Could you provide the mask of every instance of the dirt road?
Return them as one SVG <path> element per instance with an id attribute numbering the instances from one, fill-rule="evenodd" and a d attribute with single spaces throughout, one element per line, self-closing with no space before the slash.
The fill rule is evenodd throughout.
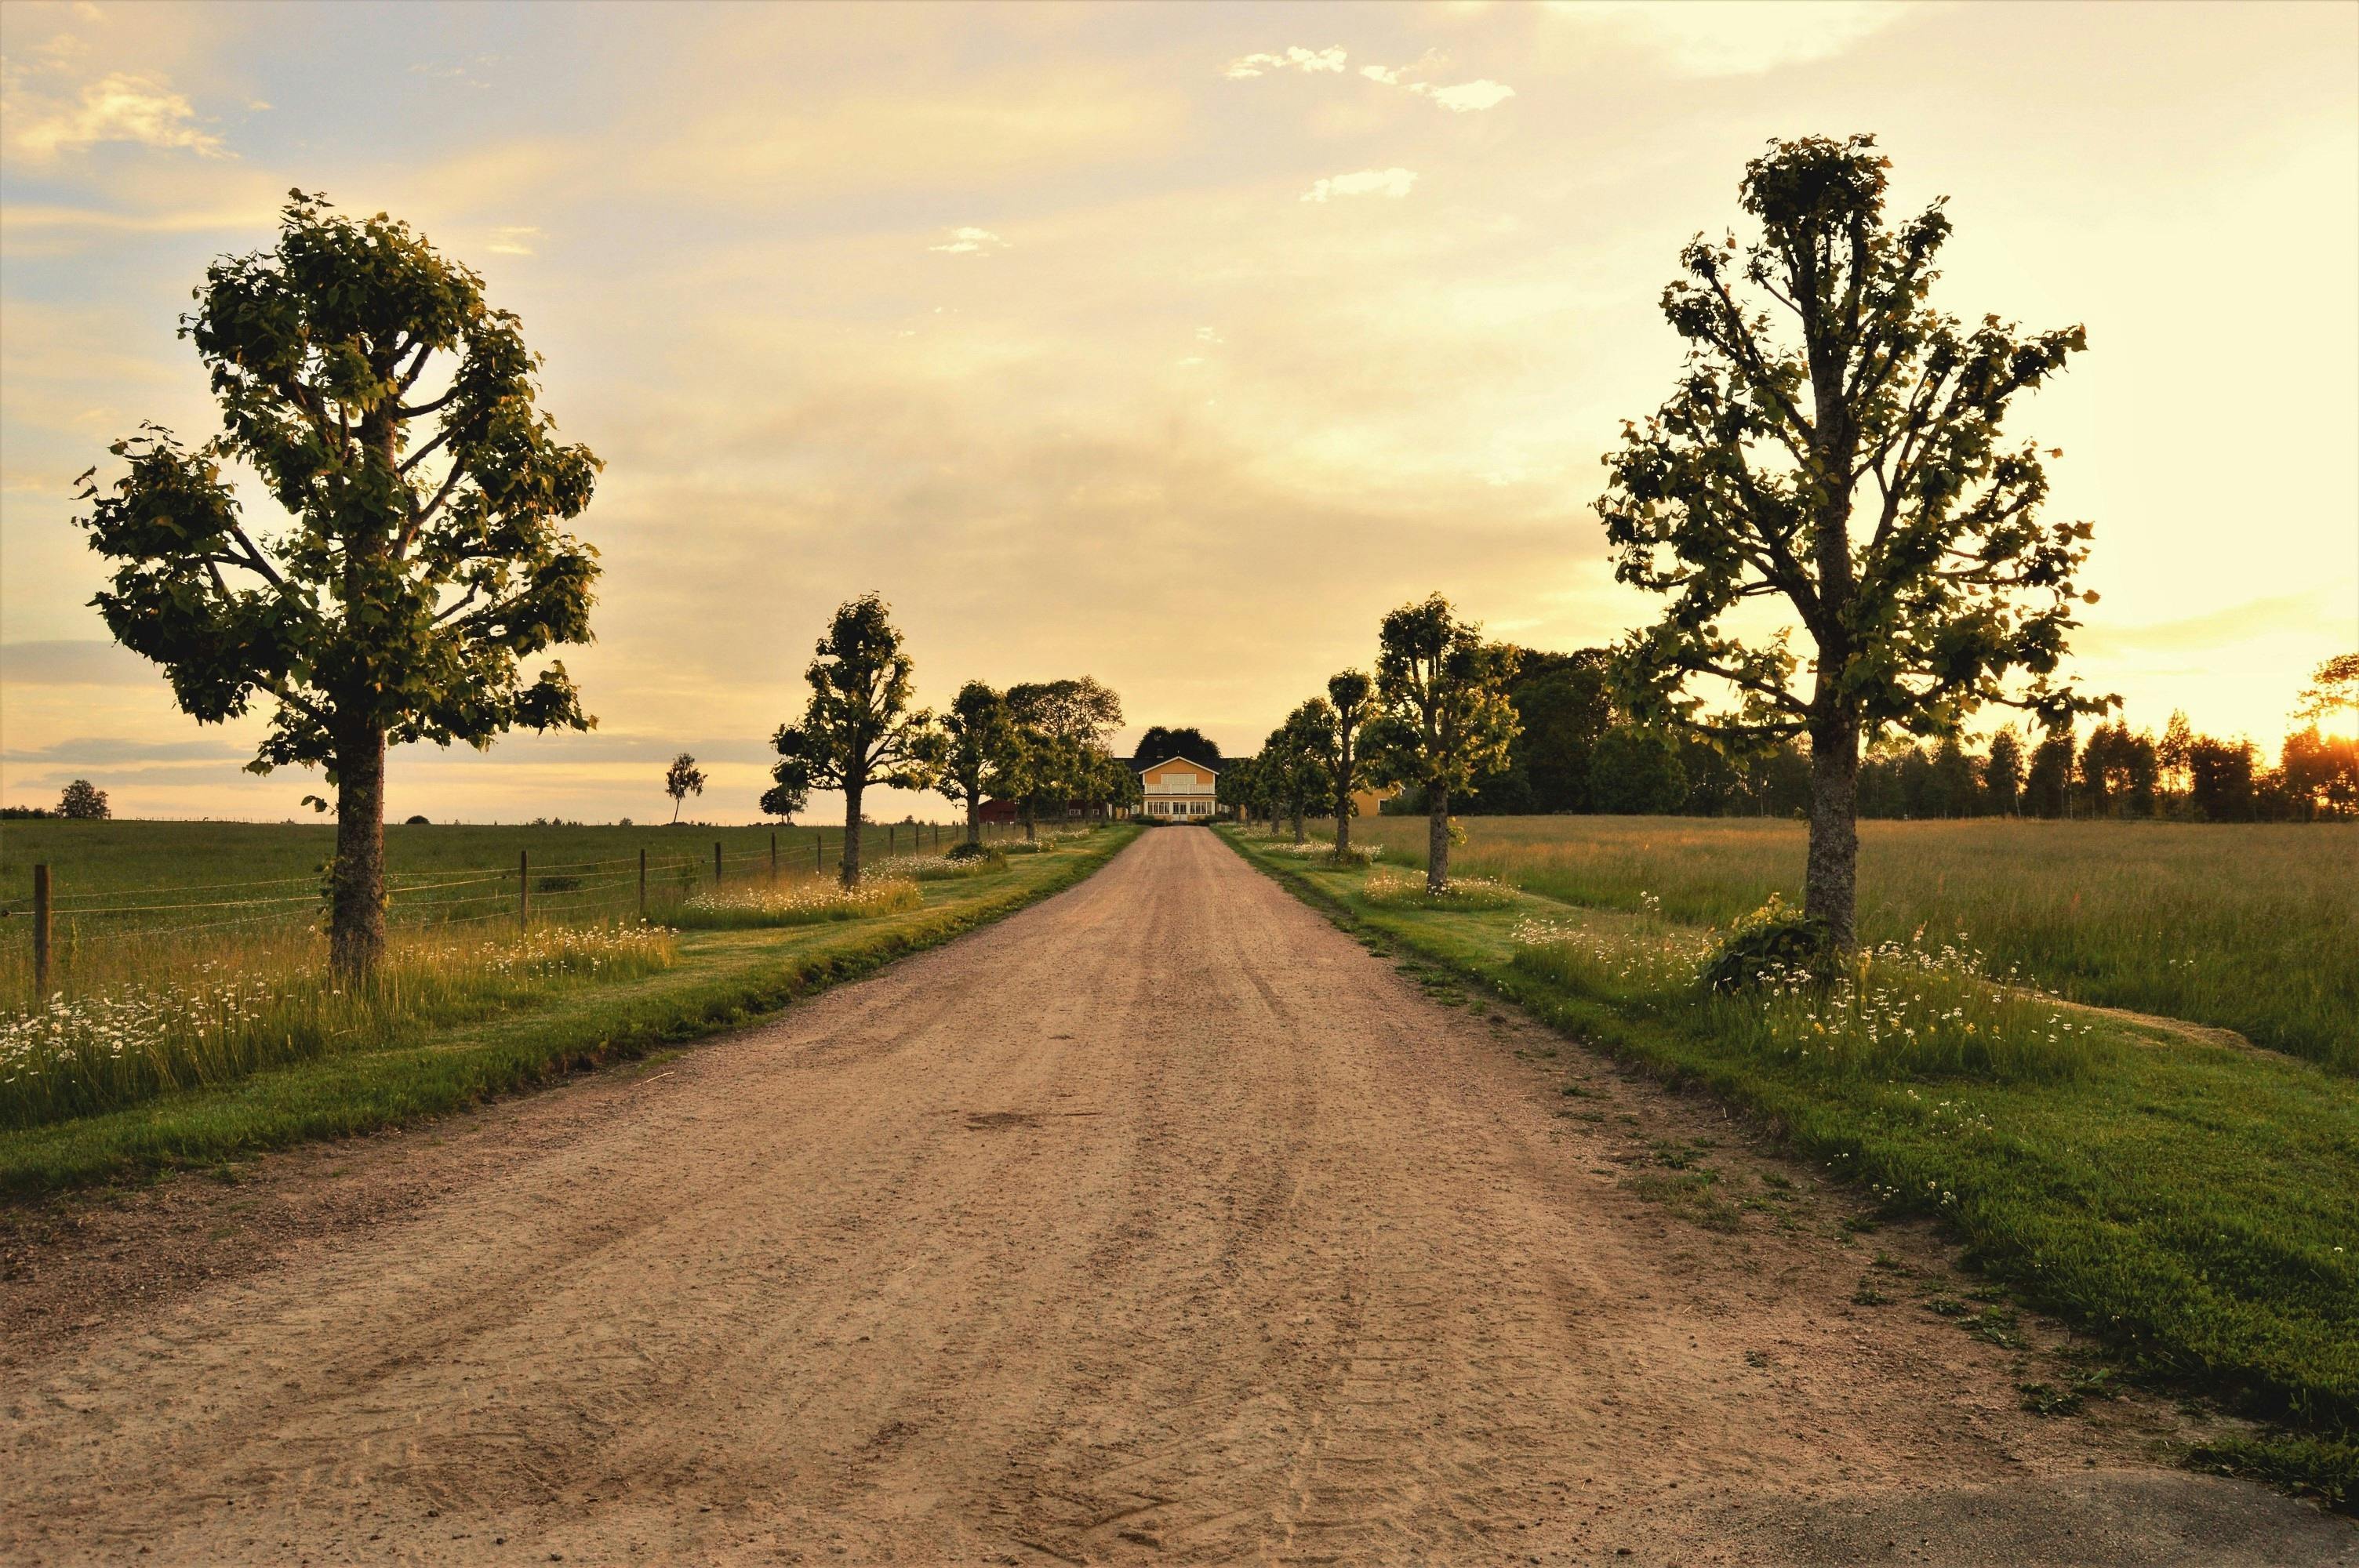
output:
<path id="1" fill-rule="evenodd" d="M 248 1184 L 92 1219 L 79 1256 L 34 1260 L 0 1291 L 13 1346 L 0 1360 L 0 1561 L 14 1563 L 2306 1563 L 2359 1558 L 2349 1527 L 2257 1487 L 2143 1465 L 2131 1428 L 2037 1420 L 2018 1409 L 2016 1358 L 1908 1304 L 1854 1305 L 1869 1249 L 1840 1239 L 1836 1201 L 1742 1150 L 1715 1113 L 1578 1061 L 1593 1092 L 1568 1100 L 1555 1041 L 1525 1025 L 1438 1003 L 1197 830 L 1151 832 L 1091 881 L 1023 914 L 643 1075 L 612 1076 L 394 1139 L 281 1161 Z M 1702 1138 L 1728 1191 L 1794 1192 L 1715 1232 L 1633 1189 L 1634 1150 Z"/>

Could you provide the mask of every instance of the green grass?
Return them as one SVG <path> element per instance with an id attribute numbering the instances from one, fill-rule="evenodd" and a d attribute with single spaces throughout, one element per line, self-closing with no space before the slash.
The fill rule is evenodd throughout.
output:
<path id="1" fill-rule="evenodd" d="M 2233 1029 L 2268 1047 L 2359 1073 L 2359 824 L 2228 825 L 1979 819 L 1957 821 L 1863 821 L 1859 911 L 1864 941 L 1906 940 L 1919 928 L 1940 942 L 1963 932 L 1999 971 L 2013 967 L 2037 984 L 2071 999 Z M 1674 920 L 1725 925 L 1777 892 L 1799 901 L 1806 840 L 1801 824 L 1770 819 L 1555 816 L 1462 818 L 1467 841 L 1451 855 L 1451 869 L 1576 904 L 1636 911 L 1649 896 Z M 1354 824 L 1354 839 L 1383 846 L 1386 861 L 1421 868 L 1425 858 L 1424 818 L 1375 817 Z"/>
<path id="2" fill-rule="evenodd" d="M 2132 1367 L 2182 1381 L 2295 1430 L 2284 1443 L 2261 1442 L 2235 1462 L 2350 1501 L 2359 1470 L 2359 1085 L 2310 1063 L 2001 994 L 1971 976 L 1879 958 L 1858 983 L 1885 992 L 1885 1003 L 1839 1019 L 1825 999 L 1798 993 L 1735 1001 L 1705 998 L 1688 979 L 1704 941 L 1701 929 L 1644 913 L 1585 909 L 1526 892 L 1508 909 L 1468 911 L 1387 907 L 1364 896 L 1364 873 L 1271 855 L 1230 834 L 1253 861 L 1331 913 L 1423 961 L 1483 982 L 1570 1035 L 1755 1112 L 1796 1152 L 1873 1195 L 1888 1213 L 1933 1216 L 1964 1244 L 1969 1262 L 2109 1343 Z M 2002 1039 L 1995 1056 L 1955 1048 L 1996 1028 Z M 1896 988 L 1917 1036 L 1887 1031 Z M 1806 1025 L 1834 1021 L 1832 1044 Z"/>
<path id="3" fill-rule="evenodd" d="M 734 1025 L 999 917 L 1090 875 L 1136 831 L 1115 827 L 981 875 L 927 884 L 921 906 L 872 919 L 764 929 L 682 933 L 670 968 L 626 979 L 575 984 L 537 994 L 491 1015 L 451 1026 L 416 1017 L 364 1044 L 331 1049 L 219 1084 L 162 1094 L 133 1107 L 0 1133 L 0 1195 L 25 1196 L 148 1176 L 176 1168 L 208 1168 L 302 1141 L 400 1126 L 579 1070 L 635 1056 Z"/>

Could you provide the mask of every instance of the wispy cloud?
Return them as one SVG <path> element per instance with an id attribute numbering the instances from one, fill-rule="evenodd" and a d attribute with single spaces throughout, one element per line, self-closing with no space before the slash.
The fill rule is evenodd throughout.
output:
<path id="1" fill-rule="evenodd" d="M 1377 195 L 1398 199 L 1409 193 L 1419 177 L 1413 170 L 1397 167 L 1381 170 L 1364 170 L 1320 179 L 1299 198 L 1304 201 L 1323 202 L 1338 198 Z"/>
<path id="2" fill-rule="evenodd" d="M 233 157 L 220 136 L 205 126 L 190 102 L 161 76 L 114 71 L 63 94 L 51 93 L 31 73 L 11 70 L 0 86 L 5 97 L 8 143 L 16 151 L 42 160 L 106 143 L 129 143 L 160 149 L 185 150 L 208 158 Z"/>
<path id="3" fill-rule="evenodd" d="M 1241 57 L 1230 62 L 1223 73 L 1231 80 L 1253 79 L 1276 70 L 1294 70 L 1307 74 L 1343 72 L 1347 62 L 1346 51 L 1341 46 L 1314 50 L 1297 46 L 1288 48 L 1281 53 L 1256 53 Z"/>
<path id="4" fill-rule="evenodd" d="M 538 227 L 516 225 L 494 228 L 487 248 L 492 254 L 519 255 L 530 255 L 535 254 L 532 243 L 539 237 L 542 232 Z"/>
<path id="5" fill-rule="evenodd" d="M 1495 107 L 1516 95 L 1513 88 L 1488 79 L 1478 80 L 1440 89 L 1423 83 L 1411 84 L 1410 91 L 1429 98 L 1438 105 L 1453 113 L 1483 112 Z"/>
<path id="6" fill-rule="evenodd" d="M 980 227 L 962 226 L 950 230 L 950 236 L 945 242 L 927 247 L 933 252 L 954 254 L 991 254 L 1007 248 L 1008 242 L 995 232 Z"/>

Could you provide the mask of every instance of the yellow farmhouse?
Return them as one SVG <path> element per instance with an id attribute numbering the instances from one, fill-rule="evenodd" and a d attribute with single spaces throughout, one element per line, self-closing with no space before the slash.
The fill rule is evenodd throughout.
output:
<path id="1" fill-rule="evenodd" d="M 1217 767 L 1177 756 L 1152 763 L 1140 770 L 1142 792 L 1141 816 L 1164 819 L 1208 818 L 1214 815 Z"/>

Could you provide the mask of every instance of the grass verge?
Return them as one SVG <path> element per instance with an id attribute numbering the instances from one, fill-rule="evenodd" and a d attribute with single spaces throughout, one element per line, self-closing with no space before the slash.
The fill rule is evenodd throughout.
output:
<path id="1" fill-rule="evenodd" d="M 453 1028 L 416 1030 L 362 1050 L 326 1054 L 215 1087 L 165 1095 L 127 1109 L 0 1133 L 0 1196 L 30 1196 L 187 1168 L 206 1168 L 304 1141 L 397 1127 L 559 1077 L 728 1029 L 1038 902 L 1089 876 L 1134 837 L 1136 829 L 1114 828 L 984 876 L 930 884 L 921 906 L 871 920 L 766 929 L 683 932 L 672 968 L 641 978 L 566 989 L 538 1003 Z"/>
<path id="2" fill-rule="evenodd" d="M 1754 1112 L 1792 1150 L 1871 1193 L 1888 1215 L 1930 1215 L 1965 1247 L 1965 1262 L 2107 1343 L 2132 1371 L 2173 1382 L 2289 1429 L 2204 1450 L 2190 1456 L 2308 1490 L 2347 1510 L 2359 1494 L 2359 1087 L 2326 1069 L 2279 1055 L 2093 1016 L 2077 1022 L 2065 1072 L 1961 1070 L 1839 1070 L 1793 1052 L 1770 1027 L 1738 1028 L 1672 966 L 1645 957 L 1696 938 L 1693 929 L 1518 893 L 1508 906 L 1462 911 L 1386 903 L 1365 896 L 1366 873 L 1264 852 L 1256 840 L 1223 832 L 1247 860 L 1331 916 L 1495 990 L 1569 1036 Z M 1567 931 L 1586 936 L 1587 962 L 1533 962 L 1535 951 L 1563 953 Z M 1545 949 L 1527 939 L 1536 922 L 1553 933 Z"/>

